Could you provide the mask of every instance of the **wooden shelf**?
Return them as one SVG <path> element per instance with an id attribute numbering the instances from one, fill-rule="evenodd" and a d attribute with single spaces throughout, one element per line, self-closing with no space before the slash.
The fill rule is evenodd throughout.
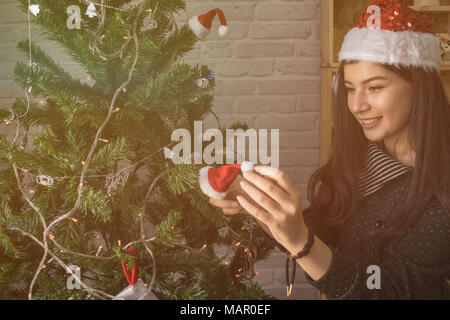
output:
<path id="1" fill-rule="evenodd" d="M 410 6 L 413 10 L 421 12 L 434 13 L 449 13 L 450 11 L 450 7 L 449 5 L 445 5 L 443 6 Z"/>

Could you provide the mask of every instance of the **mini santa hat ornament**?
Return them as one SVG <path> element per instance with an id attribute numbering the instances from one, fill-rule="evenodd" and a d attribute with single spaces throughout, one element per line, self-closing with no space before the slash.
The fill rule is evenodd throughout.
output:
<path id="1" fill-rule="evenodd" d="M 219 200 L 225 198 L 228 192 L 229 188 L 233 182 L 237 177 L 241 171 L 244 172 L 252 171 L 255 165 L 249 162 L 244 162 L 240 164 L 225 165 L 218 168 L 214 168 L 209 166 L 205 167 L 200 170 L 199 179 L 200 187 L 204 194 L 211 198 Z"/>
<path id="2" fill-rule="evenodd" d="M 199 38 L 203 39 L 209 34 L 214 16 L 217 14 L 219 17 L 220 23 L 221 25 L 218 30 L 219 35 L 223 37 L 228 31 L 228 27 L 226 19 L 224 14 L 222 10 L 218 8 L 214 8 L 216 9 L 212 9 L 206 13 L 201 15 L 192 17 L 189 21 L 189 25 L 194 34 Z"/>
<path id="3" fill-rule="evenodd" d="M 442 58 L 439 38 L 433 34 L 427 16 L 412 9 L 399 0 L 376 0 L 371 2 L 361 17 L 358 24 L 346 34 L 342 47 L 339 53 L 339 62 L 348 60 L 367 61 L 397 66 L 416 67 L 421 67 L 429 71 L 434 70 L 439 72 Z"/>

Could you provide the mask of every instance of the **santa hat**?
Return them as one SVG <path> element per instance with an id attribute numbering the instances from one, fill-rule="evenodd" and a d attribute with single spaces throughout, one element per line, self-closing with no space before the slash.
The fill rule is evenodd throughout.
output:
<path id="1" fill-rule="evenodd" d="M 212 9 L 206 13 L 201 15 L 192 17 L 189 21 L 189 25 L 194 34 L 199 38 L 203 39 L 209 34 L 214 16 L 218 14 L 221 26 L 219 27 L 218 32 L 220 36 L 224 36 L 228 31 L 228 27 L 226 19 L 224 14 L 222 10 L 218 8 L 214 8 L 216 9 Z"/>
<path id="2" fill-rule="evenodd" d="M 204 194 L 214 199 L 221 199 L 225 198 L 228 192 L 229 187 L 237 177 L 241 171 L 244 172 L 252 171 L 254 167 L 253 163 L 248 162 L 244 162 L 240 164 L 225 165 L 218 168 L 214 168 L 209 166 L 205 167 L 200 170 L 199 179 L 200 187 Z"/>
<path id="3" fill-rule="evenodd" d="M 433 34 L 427 16 L 412 9 L 399 0 L 376 0 L 371 2 L 360 19 L 358 24 L 346 34 L 342 47 L 339 53 L 339 62 L 350 60 L 367 61 L 398 66 L 415 67 L 421 67 L 429 71 L 434 70 L 439 71 L 441 64 L 441 51 L 439 38 Z"/>

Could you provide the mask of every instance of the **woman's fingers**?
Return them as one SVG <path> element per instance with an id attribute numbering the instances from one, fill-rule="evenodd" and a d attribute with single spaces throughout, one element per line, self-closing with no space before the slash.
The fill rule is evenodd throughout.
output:
<path id="1" fill-rule="evenodd" d="M 230 200 L 222 200 L 214 199 L 210 198 L 209 200 L 212 205 L 219 207 L 223 209 L 233 209 L 240 208 L 240 206 L 238 202 Z"/>
<path id="2" fill-rule="evenodd" d="M 235 215 L 240 213 L 244 213 L 242 207 L 238 207 L 240 208 L 230 208 L 232 209 L 223 208 L 222 211 L 225 215 Z"/>
<path id="3" fill-rule="evenodd" d="M 242 181 L 241 184 L 242 189 L 249 195 L 251 199 L 252 199 L 260 206 L 264 209 L 272 213 L 277 211 L 280 209 L 280 205 L 276 202 L 270 197 L 258 188 L 251 183 L 246 181 Z"/>
<path id="4" fill-rule="evenodd" d="M 264 177 L 253 172 L 247 172 L 243 174 L 245 178 L 258 188 L 260 189 L 268 195 L 279 204 L 283 204 L 287 200 L 288 194 L 280 188 L 275 184 Z"/>
<path id="5" fill-rule="evenodd" d="M 221 208 L 223 213 L 227 215 L 234 215 L 240 213 L 246 213 L 242 207 L 240 206 L 238 202 L 229 200 L 219 200 L 210 198 L 210 203 L 217 207 Z"/>
<path id="6" fill-rule="evenodd" d="M 295 196 L 299 193 L 297 189 L 291 180 L 283 171 L 273 167 L 263 166 L 256 166 L 255 169 L 256 172 L 264 176 L 270 177 L 270 178 L 274 179 L 281 188 L 290 195 Z"/>
<path id="7" fill-rule="evenodd" d="M 243 208 L 251 215 L 258 220 L 267 225 L 271 223 L 272 219 L 272 215 L 268 212 L 255 206 L 242 196 L 237 196 L 237 200 L 242 207 Z"/>

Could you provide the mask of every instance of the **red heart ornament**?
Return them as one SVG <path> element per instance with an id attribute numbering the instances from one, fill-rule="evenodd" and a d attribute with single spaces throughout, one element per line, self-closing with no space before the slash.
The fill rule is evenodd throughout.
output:
<path id="1" fill-rule="evenodd" d="M 129 248 L 127 251 L 133 256 L 135 257 L 133 266 L 131 272 L 127 269 L 126 264 L 124 260 L 122 260 L 122 264 L 123 270 L 125 274 L 127 280 L 130 285 L 134 285 L 136 283 L 137 279 L 137 278 L 138 256 L 136 251 L 132 248 Z"/>

